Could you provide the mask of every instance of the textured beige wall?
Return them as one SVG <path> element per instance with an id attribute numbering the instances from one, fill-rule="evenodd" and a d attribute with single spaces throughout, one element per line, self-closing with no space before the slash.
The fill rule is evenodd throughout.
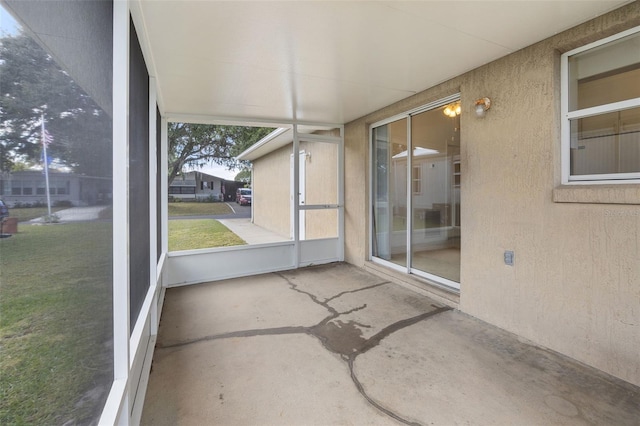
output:
<path id="1" fill-rule="evenodd" d="M 291 147 L 286 146 L 267 155 L 253 162 L 253 179 L 252 183 L 253 191 L 253 218 L 255 224 L 277 233 L 286 238 L 290 237 L 290 165 Z"/>
<path id="2" fill-rule="evenodd" d="M 292 145 L 287 145 L 253 162 L 253 187 L 254 223 L 288 238 L 290 237 L 290 217 L 291 213 L 290 200 L 290 168 Z M 305 160 L 306 182 L 306 204 L 337 204 L 337 169 L 338 145 L 333 143 L 311 142 L 300 142 L 299 147 L 300 152 L 304 151 L 307 155 Z M 337 237 L 338 215 L 336 210 L 306 211 L 306 239 Z M 334 136 L 336 132 L 323 132 Z"/>
<path id="3" fill-rule="evenodd" d="M 301 142 L 299 151 L 304 151 L 308 156 L 306 160 L 306 205 L 338 204 L 337 189 L 337 176 L 338 144 L 315 142 Z M 336 209 L 317 211 L 306 211 L 306 239 L 311 239 L 337 237 L 338 218 Z"/>
<path id="4" fill-rule="evenodd" d="M 640 24 L 640 2 L 630 5 L 489 64 L 347 125 L 346 130 L 346 259 L 361 266 L 366 258 L 368 203 L 368 124 L 460 91 L 463 109 L 461 120 L 462 168 L 462 229 L 460 310 L 640 386 L 640 213 L 640 185 L 625 185 L 623 190 L 608 185 L 573 188 L 560 187 L 560 100 L 559 58 L 561 53 Z M 485 118 L 479 120 L 473 113 L 473 100 L 489 96 L 493 103 Z M 515 266 L 504 266 L 503 251 L 515 250 Z"/>

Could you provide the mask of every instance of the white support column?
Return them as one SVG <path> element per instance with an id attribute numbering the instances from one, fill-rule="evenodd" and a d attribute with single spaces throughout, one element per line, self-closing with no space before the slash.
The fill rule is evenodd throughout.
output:
<path id="1" fill-rule="evenodd" d="M 412 188 L 413 160 L 413 147 L 411 134 L 412 116 L 408 114 L 407 121 L 407 180 L 406 184 L 407 190 L 406 195 L 407 199 L 406 220 L 407 227 L 406 244 L 406 273 L 411 274 L 412 256 L 412 249 L 413 207 Z"/>
<path id="2" fill-rule="evenodd" d="M 161 117 L 161 143 L 160 162 L 161 168 L 160 172 L 161 200 L 161 236 L 162 240 L 161 245 L 163 255 L 168 252 L 168 121 L 165 117 Z"/>
<path id="3" fill-rule="evenodd" d="M 129 177 L 128 173 L 129 155 L 129 53 L 130 22 L 129 5 L 128 0 L 115 0 L 113 4 L 113 162 L 113 249 L 112 253 L 113 263 L 113 322 L 114 382 L 100 420 L 100 424 L 115 424 L 128 425 L 130 421 L 129 388 L 130 301 L 129 292 L 129 207 L 128 195 Z"/>
<path id="4" fill-rule="evenodd" d="M 254 208 L 255 204 L 255 191 L 253 191 L 254 185 L 254 170 L 253 165 L 251 165 L 250 174 L 250 179 L 252 191 L 251 215 L 250 223 L 251 221 L 252 225 L 254 222 L 254 216 L 255 212 Z"/>
<path id="5" fill-rule="evenodd" d="M 339 261 L 344 261 L 345 245 L 345 184 L 344 180 L 345 178 L 344 174 L 345 170 L 344 161 L 344 127 L 343 125 L 339 127 L 341 140 L 338 146 L 338 162 L 337 166 L 338 170 L 338 186 L 337 190 L 338 198 L 338 236 L 339 242 L 338 255 Z"/>
<path id="6" fill-rule="evenodd" d="M 299 211 L 300 213 L 299 204 L 300 196 L 299 173 L 300 166 L 299 161 L 299 142 L 297 124 L 293 124 L 293 154 L 292 152 L 293 160 L 293 208 L 293 235 L 295 247 L 294 254 L 294 265 L 297 269 L 300 265 L 300 220 Z"/>
<path id="7" fill-rule="evenodd" d="M 156 79 L 150 76 L 149 81 L 149 183 L 149 192 L 150 238 L 149 242 L 150 258 L 150 290 L 156 296 L 158 257 L 158 251 L 157 246 L 158 236 L 157 227 L 158 223 L 157 184 L 157 156 L 160 154 L 157 151 L 157 119 L 156 108 L 157 102 Z M 152 301 L 150 313 L 151 315 L 151 335 L 156 335 L 158 326 L 157 320 L 158 316 L 156 298 L 154 297 Z"/>

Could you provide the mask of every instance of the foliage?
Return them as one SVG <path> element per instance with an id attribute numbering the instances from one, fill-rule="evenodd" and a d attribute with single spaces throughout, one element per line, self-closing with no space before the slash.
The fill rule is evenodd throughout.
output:
<path id="1" fill-rule="evenodd" d="M 195 168 L 214 163 L 225 166 L 231 169 L 239 165 L 235 157 L 273 130 L 269 128 L 236 126 L 228 126 L 182 123 L 171 122 L 168 127 L 169 153 L 169 165 L 168 180 L 170 185 L 178 174 L 188 166 Z"/>
<path id="2" fill-rule="evenodd" d="M 7 36 L 0 38 L 0 110 L 0 171 L 8 171 L 23 168 L 24 164 L 41 162 L 41 125 L 43 113 L 47 130 L 54 140 L 48 147 L 48 156 L 53 158 L 58 165 L 67 166 L 76 172 L 96 176 L 111 176 L 111 121 L 109 117 L 34 40 L 22 33 L 15 36 Z"/>
<path id="3" fill-rule="evenodd" d="M 24 424 L 89 424 L 99 416 L 112 381 L 111 311 L 111 224 L 94 222 L 46 226 L 24 226 L 14 237 L 0 240 L 0 339 L 2 343 L 0 359 L 0 425 Z"/>
<path id="4" fill-rule="evenodd" d="M 53 203 L 53 205 L 56 207 L 66 207 L 68 208 L 73 207 L 73 203 L 69 200 L 58 200 Z"/>
<path id="5" fill-rule="evenodd" d="M 42 215 L 42 220 L 47 223 L 58 223 L 60 222 L 60 218 L 57 214 L 53 213 L 51 215 L 47 214 L 43 216 Z"/>
<path id="6" fill-rule="evenodd" d="M 202 219 L 200 220 L 173 220 L 169 221 L 168 244 L 169 251 L 175 251 L 218 247 L 244 245 L 247 243 L 232 232 L 218 221 L 210 219 Z"/>
<path id="7" fill-rule="evenodd" d="M 226 203 L 204 203 L 191 201 L 186 203 L 185 201 L 177 203 L 168 203 L 168 214 L 170 217 L 177 216 L 194 216 L 217 215 L 230 214 L 233 212 Z"/>
<path id="8" fill-rule="evenodd" d="M 238 182 L 251 183 L 251 171 L 248 169 L 243 169 L 235 176 L 234 180 Z"/>

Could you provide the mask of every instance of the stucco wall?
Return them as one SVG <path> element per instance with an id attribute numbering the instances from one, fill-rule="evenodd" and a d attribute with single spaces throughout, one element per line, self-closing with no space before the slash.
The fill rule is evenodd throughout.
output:
<path id="1" fill-rule="evenodd" d="M 306 184 L 306 205 L 313 205 L 338 204 L 337 191 L 337 174 L 338 144 L 316 142 L 312 143 L 302 142 L 300 146 L 300 151 L 304 151 L 308 155 L 305 166 Z M 311 210 L 305 212 L 306 234 L 306 239 L 329 238 L 338 237 L 338 209 L 329 210 Z"/>
<path id="2" fill-rule="evenodd" d="M 290 174 L 292 145 L 288 145 L 253 161 L 253 187 L 254 223 L 288 238 L 290 237 L 290 217 L 291 213 L 290 200 Z M 333 143 L 311 142 L 301 142 L 298 149 L 307 155 L 299 161 L 305 161 L 305 186 L 306 204 L 311 205 L 337 204 L 337 171 L 338 145 Z M 305 211 L 306 239 L 328 238 L 337 237 L 338 218 L 337 209 Z"/>
<path id="3" fill-rule="evenodd" d="M 290 163 L 291 147 L 284 147 L 253 162 L 252 198 L 253 208 L 253 220 L 255 224 L 277 233 L 286 238 L 290 237 Z"/>
<path id="4" fill-rule="evenodd" d="M 369 124 L 460 91 L 463 109 L 461 120 L 462 168 L 462 237 L 460 310 L 640 386 L 640 204 L 640 185 L 560 188 L 560 96 L 559 59 L 561 53 L 640 24 L 640 4 L 635 2 L 625 7 L 479 68 L 347 125 L 345 130 L 346 192 L 346 260 L 362 266 L 367 256 L 368 224 L 362 218 L 368 218 L 368 130 Z M 489 96 L 493 103 L 485 118 L 479 120 L 473 113 L 473 100 Z M 515 250 L 515 266 L 506 266 L 503 261 L 503 251 Z"/>

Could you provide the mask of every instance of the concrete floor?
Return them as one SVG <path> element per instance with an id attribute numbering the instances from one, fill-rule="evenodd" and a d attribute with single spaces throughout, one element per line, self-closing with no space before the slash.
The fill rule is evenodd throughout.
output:
<path id="1" fill-rule="evenodd" d="M 554 353 L 523 342 L 516 337 L 350 265 L 334 264 L 167 290 L 142 420 L 143 425 L 395 425 L 401 424 L 440 425 L 640 425 L 640 389 Z"/>

